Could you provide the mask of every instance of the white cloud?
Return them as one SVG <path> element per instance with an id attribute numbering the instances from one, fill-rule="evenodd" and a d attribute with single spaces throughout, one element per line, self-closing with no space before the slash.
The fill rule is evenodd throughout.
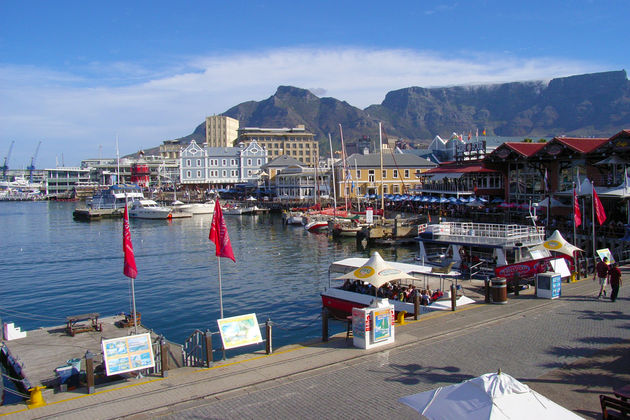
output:
<path id="1" fill-rule="evenodd" d="M 64 153 L 66 163 L 77 164 L 84 158 L 97 156 L 99 145 L 103 145 L 103 154 L 112 156 L 116 135 L 120 138 L 121 153 L 130 153 L 142 148 L 157 146 L 164 140 L 189 134 L 208 115 L 221 113 L 233 106 L 248 100 L 262 100 L 272 95 L 279 85 L 289 85 L 313 90 L 362 108 L 382 101 L 388 91 L 413 86 L 427 87 L 545 79 L 602 70 L 591 64 L 573 60 L 553 58 L 519 58 L 508 54 L 498 55 L 463 53 L 449 56 L 433 52 L 398 49 L 372 50 L 348 47 L 332 49 L 283 49 L 191 58 L 174 66 L 155 69 L 135 63 L 90 64 L 88 68 L 74 72 L 2 65 L 0 71 L 0 158 L 11 140 L 16 140 L 14 151 L 15 167 L 19 167 L 29 160 L 37 141 L 43 139 L 39 161 L 42 165 L 53 166 L 57 155 Z"/>

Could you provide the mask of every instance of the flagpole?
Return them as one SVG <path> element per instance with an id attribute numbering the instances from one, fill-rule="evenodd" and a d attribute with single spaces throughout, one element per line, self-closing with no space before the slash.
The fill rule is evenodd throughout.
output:
<path id="1" fill-rule="evenodd" d="M 595 207 L 594 203 L 595 199 L 595 188 L 593 183 L 591 180 L 592 194 L 592 198 L 591 203 L 592 201 L 592 241 L 593 259 L 595 265 L 596 252 L 595 233 Z"/>

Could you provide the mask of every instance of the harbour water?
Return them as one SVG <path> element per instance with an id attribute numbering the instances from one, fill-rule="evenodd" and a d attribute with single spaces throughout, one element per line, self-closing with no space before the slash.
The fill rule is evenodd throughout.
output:
<path id="1" fill-rule="evenodd" d="M 130 311 L 130 281 L 123 275 L 122 224 L 120 218 L 89 222 L 73 221 L 72 214 L 77 202 L 39 202 L 0 202 L 0 285 L 2 292 L 0 315 L 3 321 L 13 322 L 23 330 L 65 324 L 65 316 L 92 312 L 108 316 Z M 387 261 L 413 262 L 416 252 L 414 247 L 358 250 L 354 239 L 334 241 L 323 235 L 307 233 L 303 227 L 283 226 L 280 215 L 226 216 L 227 227 L 237 262 L 221 258 L 224 317 L 255 312 L 261 324 L 268 318 L 274 322 L 274 347 L 321 337 L 321 299 L 319 294 L 329 283 L 328 267 L 333 261 L 349 257 L 368 257 L 371 251 L 378 250 Z M 219 315 L 218 270 L 214 244 L 208 240 L 212 215 L 201 215 L 172 221 L 146 220 L 131 220 L 131 234 L 139 273 L 135 283 L 137 309 L 142 315 L 143 324 L 175 342 L 182 344 L 195 329 L 216 331 Z"/>

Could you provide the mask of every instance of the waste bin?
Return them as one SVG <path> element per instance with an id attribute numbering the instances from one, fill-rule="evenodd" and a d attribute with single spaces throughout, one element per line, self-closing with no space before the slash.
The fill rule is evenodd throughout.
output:
<path id="1" fill-rule="evenodd" d="M 507 279 L 502 277 L 498 277 L 491 280 L 491 297 L 492 303 L 499 304 L 507 304 Z"/>

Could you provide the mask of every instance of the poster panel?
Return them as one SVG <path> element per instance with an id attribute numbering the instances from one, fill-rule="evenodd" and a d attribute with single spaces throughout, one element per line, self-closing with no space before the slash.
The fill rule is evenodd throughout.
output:
<path id="1" fill-rule="evenodd" d="M 391 337 L 391 333 L 392 321 L 391 312 L 389 308 L 382 310 L 377 310 L 373 312 L 374 325 L 373 330 L 373 342 L 377 342 L 384 341 Z"/>
<path id="2" fill-rule="evenodd" d="M 262 342 L 262 338 L 260 328 L 255 313 L 243 315 L 228 318 L 218 319 L 217 321 L 224 349 L 229 349 Z"/>
<path id="3" fill-rule="evenodd" d="M 601 260 L 603 261 L 603 258 L 606 257 L 608 258 L 608 263 L 611 264 L 615 261 L 609 249 L 607 248 L 603 248 L 605 249 L 600 249 L 596 250 L 596 252 Z"/>
<path id="4" fill-rule="evenodd" d="M 155 364 L 150 334 L 146 333 L 105 340 L 101 343 L 107 376 L 154 367 Z"/>

